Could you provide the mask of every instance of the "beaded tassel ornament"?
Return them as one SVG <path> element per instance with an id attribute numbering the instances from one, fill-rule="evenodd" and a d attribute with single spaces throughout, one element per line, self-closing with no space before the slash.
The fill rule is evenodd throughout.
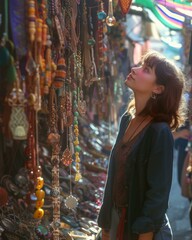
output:
<path id="1" fill-rule="evenodd" d="M 80 156 L 81 147 L 79 145 L 79 136 L 78 119 L 79 115 L 78 111 L 77 94 L 77 90 L 75 90 L 73 91 L 74 103 L 74 107 L 73 105 L 74 111 L 74 132 L 75 138 L 74 142 L 75 148 L 75 154 L 76 170 L 75 181 L 79 181 L 82 177 L 80 171 L 80 158 L 79 154 Z"/>
<path id="2" fill-rule="evenodd" d="M 77 198 L 73 196 L 72 191 L 72 179 L 70 176 L 70 195 L 65 199 L 65 205 L 68 209 L 73 210 L 75 210 L 78 204 L 78 200 Z M 73 155 L 74 151 L 73 144 L 72 140 L 73 142 L 72 126 L 70 126 L 69 129 L 69 135 L 70 147 L 70 151 Z M 72 165 L 71 164 L 69 165 L 70 169 L 70 175 L 71 177 L 72 176 L 72 172 L 71 169 Z"/>
<path id="3" fill-rule="evenodd" d="M 50 92 L 49 104 L 50 110 L 50 132 L 48 136 L 48 142 L 51 144 L 52 148 L 52 155 L 51 159 L 52 167 L 52 187 L 54 190 L 52 193 L 53 214 L 53 223 L 52 221 L 51 226 L 53 229 L 53 240 L 59 240 L 60 238 L 59 230 L 60 226 L 60 190 L 59 175 L 59 171 L 60 155 L 59 157 L 60 151 L 60 136 L 58 133 L 58 115 L 57 111 L 58 109 L 56 95 L 54 87 L 52 85 Z"/>

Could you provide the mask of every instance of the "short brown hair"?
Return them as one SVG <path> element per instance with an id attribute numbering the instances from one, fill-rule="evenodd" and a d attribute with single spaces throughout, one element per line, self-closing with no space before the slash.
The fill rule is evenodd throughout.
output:
<path id="1" fill-rule="evenodd" d="M 182 95 L 184 91 L 184 87 L 185 79 L 183 74 L 179 68 L 178 68 L 172 63 L 163 56 L 157 52 L 147 52 L 142 58 L 141 63 L 155 69 L 156 83 L 164 86 L 164 91 L 160 94 L 157 95 L 156 99 L 150 98 L 147 103 L 140 115 L 144 115 L 148 114 L 153 117 L 153 121 L 159 122 L 163 121 L 168 123 L 172 129 L 175 129 L 183 124 L 186 118 L 186 106 Z M 129 105 L 128 110 L 131 111 L 135 108 L 134 103 L 134 99 Z"/>

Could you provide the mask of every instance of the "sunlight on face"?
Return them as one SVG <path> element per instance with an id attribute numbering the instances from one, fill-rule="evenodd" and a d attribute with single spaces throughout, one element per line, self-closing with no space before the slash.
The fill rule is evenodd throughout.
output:
<path id="1" fill-rule="evenodd" d="M 156 80 L 155 69 L 154 67 L 152 68 L 148 66 L 145 64 L 142 65 L 138 67 L 133 67 L 130 74 L 128 75 L 126 80 L 125 83 L 128 87 L 132 89 L 134 93 L 141 92 L 139 93 L 148 94 L 152 94 L 153 90 L 156 85 Z"/>

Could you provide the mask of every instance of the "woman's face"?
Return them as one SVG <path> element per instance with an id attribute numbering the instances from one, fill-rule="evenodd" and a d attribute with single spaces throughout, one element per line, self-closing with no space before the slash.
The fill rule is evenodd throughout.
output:
<path id="1" fill-rule="evenodd" d="M 157 86 L 156 81 L 155 69 L 153 68 L 151 68 L 145 64 L 141 65 L 143 66 L 135 67 L 133 67 L 130 74 L 128 75 L 126 80 L 125 83 L 128 87 L 132 89 L 134 93 L 139 93 L 146 94 L 150 96 L 152 95 L 152 93 L 156 87 Z"/>

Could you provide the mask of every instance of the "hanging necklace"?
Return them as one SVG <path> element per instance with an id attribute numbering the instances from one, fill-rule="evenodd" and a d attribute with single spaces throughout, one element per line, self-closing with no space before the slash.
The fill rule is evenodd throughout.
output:
<path id="1" fill-rule="evenodd" d="M 151 120 L 151 118 L 152 117 L 148 116 L 144 118 L 143 118 L 135 128 L 128 139 L 129 140 L 126 139 L 127 140 L 122 142 L 127 142 L 132 140 L 136 135 L 137 130 L 139 134 L 140 131 L 138 131 L 141 126 L 142 126 L 145 121 L 148 123 L 146 124 L 148 124 Z M 132 121 L 133 120 L 131 120 L 125 132 L 123 139 L 125 139 L 127 134 L 128 130 L 129 131 Z M 146 121 L 148 118 L 150 117 L 150 121 L 148 122 Z"/>

